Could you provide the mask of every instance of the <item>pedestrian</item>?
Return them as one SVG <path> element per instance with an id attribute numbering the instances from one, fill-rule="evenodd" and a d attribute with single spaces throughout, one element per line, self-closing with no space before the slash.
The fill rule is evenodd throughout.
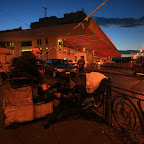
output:
<path id="1" fill-rule="evenodd" d="M 41 53 L 40 48 L 38 47 L 33 47 L 31 52 L 25 54 L 19 57 L 19 58 L 16 63 L 14 70 L 14 77 L 25 77 L 31 80 L 32 81 L 34 90 L 33 89 L 34 94 L 34 98 L 36 98 L 38 96 L 38 89 L 39 85 L 41 87 L 43 91 L 46 91 L 48 88 L 42 73 L 38 68 L 36 64 L 36 60 L 37 60 Z M 36 90 L 37 92 L 35 92 Z"/>
<path id="2" fill-rule="evenodd" d="M 83 57 L 84 56 L 81 56 L 77 63 L 78 64 L 79 72 L 80 73 L 84 74 L 82 73 L 84 73 L 84 69 L 85 61 Z"/>

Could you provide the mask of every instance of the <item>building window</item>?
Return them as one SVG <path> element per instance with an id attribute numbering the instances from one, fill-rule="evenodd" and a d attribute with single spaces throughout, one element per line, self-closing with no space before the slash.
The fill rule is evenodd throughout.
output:
<path id="1" fill-rule="evenodd" d="M 12 42 L 9 43 L 10 47 L 10 48 L 14 48 L 14 43 Z"/>
<path id="2" fill-rule="evenodd" d="M 24 41 L 21 43 L 22 49 L 22 53 L 30 52 L 32 49 L 32 41 Z"/>
<path id="3" fill-rule="evenodd" d="M 58 40 L 58 45 L 60 54 L 62 51 L 63 44 L 62 40 Z"/>
<path id="4" fill-rule="evenodd" d="M 22 47 L 27 46 L 32 46 L 32 41 L 26 41 L 22 42 Z"/>
<path id="5" fill-rule="evenodd" d="M 63 44 L 62 39 L 61 41 L 59 38 L 58 43 L 59 46 L 63 46 Z"/>
<path id="6" fill-rule="evenodd" d="M 1 47 L 10 48 L 14 48 L 14 43 L 12 42 L 1 42 L 0 45 Z"/>
<path id="7" fill-rule="evenodd" d="M 84 47 L 83 50 L 84 54 L 86 51 L 86 49 Z"/>
<path id="8" fill-rule="evenodd" d="M 8 43 L 5 43 L 5 48 L 9 47 L 8 46 Z"/>
<path id="9" fill-rule="evenodd" d="M 11 48 L 12 52 L 13 55 L 14 53 L 14 48 L 15 47 Z"/>
<path id="10" fill-rule="evenodd" d="M 46 37 L 46 44 L 48 44 L 48 39 Z"/>
<path id="11" fill-rule="evenodd" d="M 37 45 L 41 45 L 42 43 L 41 39 L 37 40 Z"/>
<path id="12" fill-rule="evenodd" d="M 68 49 L 67 54 L 68 55 L 70 55 L 70 49 Z"/>
<path id="13" fill-rule="evenodd" d="M 30 52 L 32 50 L 32 46 L 26 46 L 22 47 L 22 52 Z"/>
<path id="14" fill-rule="evenodd" d="M 75 61 L 77 61 L 77 56 L 75 56 Z"/>

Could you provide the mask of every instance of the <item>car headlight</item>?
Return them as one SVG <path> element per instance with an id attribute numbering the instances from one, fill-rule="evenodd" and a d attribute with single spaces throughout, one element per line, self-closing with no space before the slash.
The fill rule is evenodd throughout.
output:
<path id="1" fill-rule="evenodd" d="M 65 70 L 63 69 L 55 68 L 55 70 L 57 70 L 59 72 L 63 72 Z"/>
<path id="2" fill-rule="evenodd" d="M 75 72 L 77 71 L 77 68 L 73 68 L 72 71 Z"/>

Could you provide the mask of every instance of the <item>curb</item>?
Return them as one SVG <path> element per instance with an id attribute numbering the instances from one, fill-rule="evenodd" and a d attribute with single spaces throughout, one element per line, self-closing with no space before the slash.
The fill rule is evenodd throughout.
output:
<path id="1" fill-rule="evenodd" d="M 129 74 L 122 72 L 109 70 L 87 70 L 89 71 L 93 72 L 91 71 L 95 72 L 108 73 L 113 74 L 126 76 L 131 77 L 135 77 L 139 78 L 139 76 L 131 74 Z"/>

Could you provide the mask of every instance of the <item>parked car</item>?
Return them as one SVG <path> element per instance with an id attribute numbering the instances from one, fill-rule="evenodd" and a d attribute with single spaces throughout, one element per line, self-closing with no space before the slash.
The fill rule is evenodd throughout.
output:
<path id="1" fill-rule="evenodd" d="M 41 72 L 45 73 L 45 64 L 46 62 L 42 60 L 37 59 L 36 64 L 38 68 L 38 70 L 43 71 Z M 11 76 L 12 77 L 14 69 L 14 68 L 19 57 L 17 57 L 13 58 L 10 62 L 10 66 L 9 69 Z"/>
<path id="2" fill-rule="evenodd" d="M 46 74 L 50 74 L 54 77 L 58 76 L 62 73 L 70 74 L 74 73 L 73 74 L 77 73 L 78 69 L 77 70 L 77 66 L 70 64 L 69 65 L 69 61 L 61 59 L 49 59 L 48 58 L 47 63 L 45 67 L 45 72 Z"/>
<path id="3" fill-rule="evenodd" d="M 10 72 L 13 72 L 15 65 L 19 57 L 17 57 L 13 58 L 10 62 L 10 67 L 9 68 Z"/>
<path id="4" fill-rule="evenodd" d="M 46 62 L 43 60 L 37 59 L 36 64 L 38 68 L 39 71 L 42 71 L 43 74 L 45 74 L 45 68 Z"/>
<path id="5" fill-rule="evenodd" d="M 132 72 L 135 76 L 136 73 L 144 73 L 144 56 L 139 56 L 141 57 L 138 57 L 132 61 L 131 62 L 131 66 Z"/>

